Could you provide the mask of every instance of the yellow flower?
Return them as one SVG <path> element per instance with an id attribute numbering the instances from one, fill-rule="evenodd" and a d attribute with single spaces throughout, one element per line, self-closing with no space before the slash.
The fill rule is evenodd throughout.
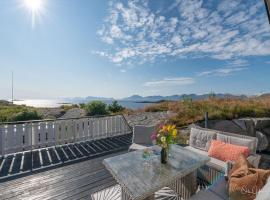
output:
<path id="1" fill-rule="evenodd" d="M 173 137 L 176 138 L 177 136 L 177 129 L 174 129 L 172 133 Z"/>
<path id="2" fill-rule="evenodd" d="M 168 129 L 167 127 L 168 131 L 168 132 L 172 132 L 176 127 L 175 125 L 168 125 Z"/>

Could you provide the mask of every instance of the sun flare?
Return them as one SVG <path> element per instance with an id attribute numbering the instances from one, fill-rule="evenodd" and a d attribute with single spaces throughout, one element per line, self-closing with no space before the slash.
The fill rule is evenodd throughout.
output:
<path id="1" fill-rule="evenodd" d="M 30 11 L 36 13 L 34 12 L 38 12 L 42 9 L 43 5 L 43 0 L 24 0 L 25 5 Z"/>
<path id="2" fill-rule="evenodd" d="M 34 28 L 37 20 L 40 19 L 41 15 L 44 14 L 45 10 L 45 1 L 47 0 L 23 0 L 23 4 L 24 6 L 29 12 L 31 16 L 32 26 L 32 28 Z"/>

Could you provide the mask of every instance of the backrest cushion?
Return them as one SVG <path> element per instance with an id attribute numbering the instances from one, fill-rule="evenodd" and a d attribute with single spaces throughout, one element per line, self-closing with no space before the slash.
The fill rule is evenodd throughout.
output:
<path id="1" fill-rule="evenodd" d="M 240 155 L 231 171 L 229 178 L 229 196 L 230 200 L 254 200 L 256 196 L 256 195 L 264 186 L 270 174 L 270 170 L 257 169 L 253 168 L 252 167 L 248 162 L 244 156 Z M 269 192 L 268 190 L 268 194 L 269 196 Z"/>
<path id="2" fill-rule="evenodd" d="M 157 130 L 157 126 L 155 125 L 151 126 L 139 125 L 135 125 L 133 128 L 133 143 L 144 145 L 152 145 L 151 135 Z"/>
<path id="3" fill-rule="evenodd" d="M 201 150 L 208 151 L 209 148 L 212 140 L 215 139 L 216 139 L 217 132 L 213 130 L 210 130 L 196 127 L 192 127 L 191 130 L 190 134 L 189 145 L 193 147 Z"/>
<path id="4" fill-rule="evenodd" d="M 236 145 L 240 146 L 244 146 L 249 148 L 250 152 L 254 154 L 256 153 L 257 142 L 257 138 L 251 139 L 253 138 L 246 138 L 238 137 L 238 135 L 237 134 L 227 133 L 222 132 L 217 134 L 217 140 L 227 143 Z"/>
<path id="5" fill-rule="evenodd" d="M 234 144 L 225 143 L 221 141 L 217 140 L 212 140 L 211 145 L 209 149 L 208 154 L 209 156 L 226 162 L 227 161 L 236 161 L 241 154 L 242 154 L 246 157 L 248 157 L 250 153 L 248 147 L 233 145 Z"/>

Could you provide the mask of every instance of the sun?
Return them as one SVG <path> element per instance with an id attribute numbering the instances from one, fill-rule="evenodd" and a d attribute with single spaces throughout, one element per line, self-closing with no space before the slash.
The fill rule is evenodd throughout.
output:
<path id="1" fill-rule="evenodd" d="M 41 9 L 42 11 L 43 5 L 43 0 L 24 0 L 24 3 L 25 5 L 31 12 L 36 13 L 40 11 Z"/>
<path id="2" fill-rule="evenodd" d="M 22 0 L 23 4 L 23 5 L 28 11 L 31 17 L 32 24 L 32 28 L 34 28 L 38 19 L 40 19 L 43 14 L 44 14 L 45 10 L 45 1 L 47 0 Z"/>

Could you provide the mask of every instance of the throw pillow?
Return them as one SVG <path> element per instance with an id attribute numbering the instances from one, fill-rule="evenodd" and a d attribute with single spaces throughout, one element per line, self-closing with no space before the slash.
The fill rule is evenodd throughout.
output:
<path id="1" fill-rule="evenodd" d="M 226 133 L 222 134 L 223 133 L 218 133 L 217 136 L 217 140 L 219 140 L 223 142 L 228 143 L 235 145 L 244 146 L 248 147 L 251 153 L 256 153 L 257 142 L 257 138 L 253 138 L 247 139 L 249 138 L 243 138 L 234 136 L 230 133 Z M 231 135 L 228 135 L 229 134 Z"/>
<path id="2" fill-rule="evenodd" d="M 251 166 L 246 159 L 244 155 L 240 155 L 232 169 L 230 173 L 229 180 L 229 194 L 230 200 L 253 200 L 255 199 L 257 194 L 264 186 L 265 185 L 267 180 L 270 175 L 270 170 L 256 169 Z"/>
<path id="3" fill-rule="evenodd" d="M 240 146 L 222 142 L 223 141 L 216 140 L 212 140 L 211 145 L 209 149 L 208 154 L 209 156 L 226 162 L 227 161 L 236 161 L 241 154 L 244 154 L 246 158 L 247 157 L 248 157 L 250 153 L 249 154 L 249 149 L 248 147 Z"/>

